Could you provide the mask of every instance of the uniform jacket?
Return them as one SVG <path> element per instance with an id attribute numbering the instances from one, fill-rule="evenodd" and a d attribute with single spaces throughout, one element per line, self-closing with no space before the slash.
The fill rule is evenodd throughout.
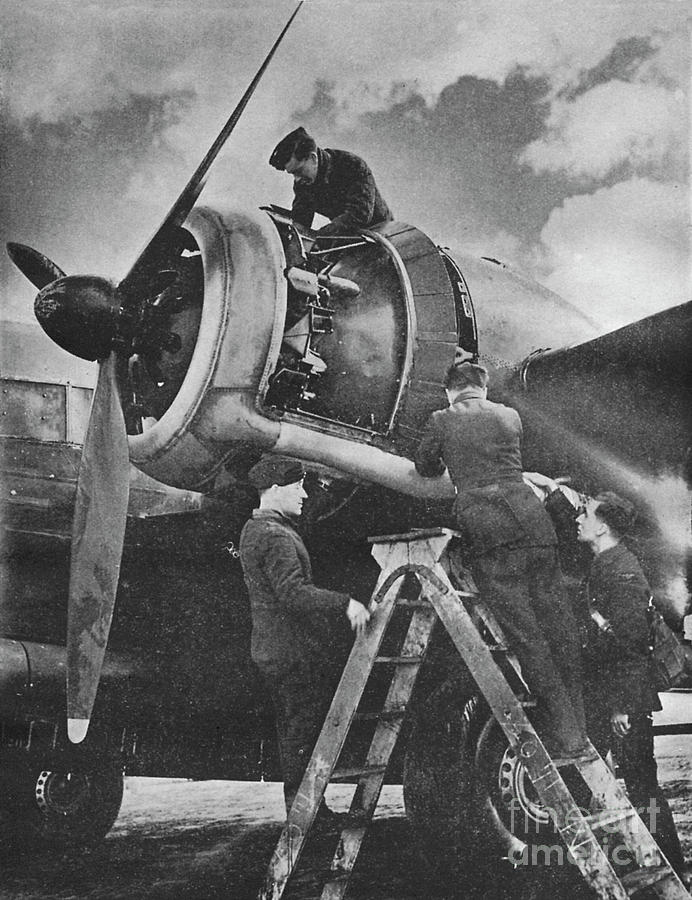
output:
<path id="1" fill-rule="evenodd" d="M 311 228 L 315 212 L 325 216 L 332 221 L 320 230 L 320 234 L 344 234 L 351 233 L 360 228 L 366 228 L 377 223 L 392 220 L 392 214 L 377 188 L 371 171 L 364 159 L 347 151 L 318 148 L 318 173 L 314 184 L 295 184 L 292 214 L 294 220 L 307 227 Z"/>
<path id="2" fill-rule="evenodd" d="M 251 648 L 252 658 L 262 671 L 273 676 L 302 671 L 309 675 L 313 664 L 324 664 L 330 656 L 330 630 L 336 620 L 344 616 L 350 595 L 317 587 L 313 582 L 310 559 L 302 539 L 288 519 L 273 511 L 256 509 L 242 530 L 239 546 L 245 581 L 248 589 L 253 621 Z"/>
<path id="3" fill-rule="evenodd" d="M 415 465 L 420 474 L 431 477 L 442 474 L 446 466 L 457 490 L 455 509 L 457 521 L 463 533 L 467 550 L 474 557 L 501 546 L 548 546 L 556 544 L 555 531 L 543 505 L 530 488 L 523 483 L 521 449 L 522 427 L 520 417 L 514 409 L 489 401 L 482 396 L 470 396 L 467 389 L 465 397 L 446 409 L 434 412 L 427 424 L 416 454 Z"/>
<path id="4" fill-rule="evenodd" d="M 650 589 L 637 559 L 621 542 L 594 557 L 589 575 L 583 586 L 579 612 L 584 633 L 584 675 L 589 687 L 608 702 L 611 712 L 639 714 L 661 709 L 661 705 L 653 684 L 649 647 L 649 625 L 647 611 Z M 599 626 L 591 619 L 590 610 L 595 609 L 609 623 L 609 627 Z"/>

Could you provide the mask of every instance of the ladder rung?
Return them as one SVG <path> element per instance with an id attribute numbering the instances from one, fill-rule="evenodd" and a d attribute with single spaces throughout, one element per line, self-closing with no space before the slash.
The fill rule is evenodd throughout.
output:
<path id="1" fill-rule="evenodd" d="M 605 814 L 596 813 L 586 817 L 586 821 L 592 829 L 598 829 L 607 827 L 618 822 L 623 822 L 637 815 L 635 808 L 629 808 Z"/>
<path id="2" fill-rule="evenodd" d="M 574 767 L 578 769 L 582 766 L 596 761 L 597 757 L 589 757 L 585 755 L 580 757 L 557 757 L 551 758 L 551 761 L 556 768 L 565 768 Z"/>
<path id="3" fill-rule="evenodd" d="M 429 609 L 433 607 L 430 602 L 426 600 L 410 600 L 402 599 L 396 601 L 396 605 L 398 608 L 411 609 Z"/>
<path id="4" fill-rule="evenodd" d="M 402 664 L 406 664 L 410 665 L 419 664 L 423 661 L 421 656 L 377 656 L 374 661 L 375 663 L 384 664 L 393 664 L 397 665 Z"/>
<path id="5" fill-rule="evenodd" d="M 387 768 L 386 764 L 380 766 L 347 768 L 334 770 L 331 777 L 330 781 L 335 781 L 346 780 L 357 777 L 370 776 L 384 774 Z"/>
<path id="6" fill-rule="evenodd" d="M 350 880 L 351 872 L 347 871 L 340 872 L 333 869 L 326 869 L 312 874 L 311 880 L 324 883 L 325 887 L 331 884 L 338 884 Z"/>
<path id="7" fill-rule="evenodd" d="M 676 878 L 673 871 L 668 865 L 663 866 L 647 867 L 637 869 L 622 876 L 621 881 L 630 896 L 645 888 L 671 877 Z"/>
<path id="8" fill-rule="evenodd" d="M 360 721 L 384 721 L 395 720 L 401 718 L 405 715 L 407 707 L 405 706 L 386 710 L 367 712 L 357 712 L 354 718 Z"/>
<path id="9" fill-rule="evenodd" d="M 455 596 L 462 598 L 479 598 L 479 592 L 459 591 L 455 591 Z"/>

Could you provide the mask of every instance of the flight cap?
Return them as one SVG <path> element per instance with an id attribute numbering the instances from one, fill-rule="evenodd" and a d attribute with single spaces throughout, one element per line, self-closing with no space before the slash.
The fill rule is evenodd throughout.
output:
<path id="1" fill-rule="evenodd" d="M 248 477 L 251 484 L 259 491 L 266 490 L 274 485 L 283 486 L 301 481 L 306 474 L 300 462 L 286 457 L 266 455 L 249 470 Z"/>
<path id="2" fill-rule="evenodd" d="M 278 170 L 283 171 L 287 162 L 289 161 L 297 144 L 302 140 L 311 138 L 304 127 L 300 126 L 285 136 L 276 146 L 272 152 L 269 160 L 269 164 Z"/>
<path id="3" fill-rule="evenodd" d="M 489 379 L 488 371 L 484 366 L 467 361 L 452 365 L 447 373 L 446 382 L 449 386 L 460 387 L 464 386 L 465 384 L 477 386 L 483 388 L 487 387 Z"/>

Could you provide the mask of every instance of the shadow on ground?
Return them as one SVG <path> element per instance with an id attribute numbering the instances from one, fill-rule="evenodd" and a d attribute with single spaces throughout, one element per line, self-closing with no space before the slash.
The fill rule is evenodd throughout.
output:
<path id="1" fill-rule="evenodd" d="M 0 895 L 4 900 L 32 900 L 45 897 L 132 900 L 145 897 L 149 900 L 195 899 L 254 900 L 280 831 L 276 824 L 247 825 L 212 824 L 171 831 L 145 829 L 123 836 L 113 835 L 97 848 L 72 854 L 44 854 L 29 857 L 16 848 L 6 849 L 1 858 Z M 405 819 L 374 821 L 363 847 L 349 893 L 354 900 L 422 900 L 433 895 L 424 885 Z M 302 873 L 285 896 L 294 900 L 306 900 L 320 894 L 319 877 L 328 869 L 337 837 L 317 837 L 307 849 Z"/>

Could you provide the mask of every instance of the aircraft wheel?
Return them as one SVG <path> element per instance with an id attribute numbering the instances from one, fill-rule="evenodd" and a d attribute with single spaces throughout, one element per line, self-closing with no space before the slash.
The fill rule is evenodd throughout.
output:
<path id="1" fill-rule="evenodd" d="M 420 708 L 409 739 L 404 769 L 404 799 L 406 810 L 430 882 L 449 895 L 451 885 L 464 897 L 482 896 L 488 900 L 496 890 L 499 896 L 506 896 L 509 884 L 512 897 L 531 896 L 535 888 L 536 864 L 532 862 L 531 843 L 560 846 L 547 814 L 539 802 L 521 763 L 516 757 L 483 700 L 468 687 L 453 678 L 436 689 Z"/>
<path id="2" fill-rule="evenodd" d="M 124 780 L 122 768 L 112 757 L 83 756 L 66 752 L 51 754 L 41 757 L 32 754 L 26 759 L 15 759 L 4 767 L 3 780 L 5 784 L 7 805 L 4 811 L 3 824 L 9 824 L 14 843 L 26 850 L 62 850 L 96 843 L 104 837 L 116 820 L 122 800 Z"/>

